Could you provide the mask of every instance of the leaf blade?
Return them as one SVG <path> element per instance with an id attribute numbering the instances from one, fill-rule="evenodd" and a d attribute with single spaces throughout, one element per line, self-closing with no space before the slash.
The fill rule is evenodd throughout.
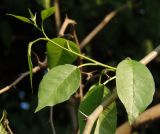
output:
<path id="1" fill-rule="evenodd" d="M 50 69 L 58 65 L 69 64 L 73 63 L 77 58 L 78 56 L 75 55 L 70 53 L 55 45 L 51 42 L 48 42 L 47 45 L 47 51 L 48 65 Z M 66 43 L 68 41 L 70 49 L 71 49 L 76 52 L 79 53 L 80 53 L 80 51 L 78 47 L 74 42 L 61 38 L 55 38 L 51 40 L 62 46 L 66 48 L 68 47 Z"/>
<path id="2" fill-rule="evenodd" d="M 101 102 L 103 97 L 104 89 L 105 87 L 102 85 L 93 85 L 85 95 L 83 101 L 80 103 L 79 110 L 80 111 L 86 115 L 90 115 L 93 111 Z M 82 114 L 80 113 L 78 113 L 78 118 L 80 129 L 80 134 L 82 133 L 85 126 L 85 122 Z"/>
<path id="3" fill-rule="evenodd" d="M 40 82 L 38 94 L 38 105 L 35 112 L 36 112 L 47 106 L 53 106 L 59 103 L 66 101 L 78 88 L 80 84 L 80 78 L 81 80 L 80 74 L 80 70 L 75 66 L 67 64 L 63 65 L 61 65 L 51 69 L 43 78 L 41 82 Z"/>
<path id="4" fill-rule="evenodd" d="M 100 114 L 96 123 L 96 125 L 95 129 L 94 134 L 115 134 L 117 123 L 117 112 L 116 103 L 114 102 L 112 103 L 111 103 L 108 107 L 104 109 L 104 111 Z M 103 100 L 110 96 L 111 94 L 108 88 L 107 87 L 104 91 L 103 98 Z"/>
<path id="5" fill-rule="evenodd" d="M 145 110 L 146 108 L 151 102 L 153 98 L 154 90 L 154 81 L 152 76 L 150 72 L 146 66 L 138 62 L 133 60 L 128 59 L 123 61 L 118 65 L 116 73 L 116 80 L 117 92 L 120 99 L 124 105 L 126 109 L 128 116 L 129 122 L 131 123 L 137 118 L 139 114 Z"/>
<path id="6" fill-rule="evenodd" d="M 11 14 L 6 14 L 20 20 L 26 23 L 33 24 L 30 19 L 29 19 L 25 17 Z"/>
<path id="7" fill-rule="evenodd" d="M 51 7 L 41 11 L 41 18 L 43 22 L 45 20 L 52 15 L 54 12 L 55 14 L 55 10 L 56 10 L 54 6 L 52 7 Z"/>

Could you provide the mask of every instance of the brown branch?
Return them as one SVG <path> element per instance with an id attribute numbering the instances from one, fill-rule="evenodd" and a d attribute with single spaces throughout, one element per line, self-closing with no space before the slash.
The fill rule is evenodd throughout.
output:
<path id="1" fill-rule="evenodd" d="M 115 90 L 111 95 L 112 96 L 107 97 L 93 112 L 87 117 L 87 121 L 84 129 L 83 134 L 90 134 L 90 133 L 95 122 L 99 116 L 103 111 L 105 108 L 106 107 L 108 106 L 114 101 L 118 98 L 117 93 Z"/>
<path id="2" fill-rule="evenodd" d="M 157 56 L 160 52 L 160 44 L 158 47 L 154 49 L 155 50 L 151 52 L 141 60 L 139 61 L 143 64 L 147 64 L 151 61 L 156 57 L 157 57 Z"/>
<path id="3" fill-rule="evenodd" d="M 133 124 L 132 126 L 128 123 L 130 122 L 126 122 L 124 123 L 120 126 L 118 128 L 116 131 L 116 134 L 131 134 L 132 130 L 132 128 L 137 128 L 142 125 L 148 122 L 152 121 L 156 119 L 159 119 L 160 117 L 160 104 L 158 104 L 150 108 L 141 114 L 136 120 Z"/>
<path id="4" fill-rule="evenodd" d="M 26 72 L 21 74 L 21 76 L 17 78 L 14 82 L 7 86 L 1 89 L 0 90 L 0 94 L 1 94 L 9 90 L 19 83 L 21 81 L 27 76 L 31 73 L 28 71 Z M 37 67 L 34 67 L 32 71 L 33 71 L 33 73 L 39 72 L 38 71 L 42 68 L 39 66 L 35 66 Z"/>
<path id="5" fill-rule="evenodd" d="M 123 6 L 120 8 L 115 10 L 108 14 L 107 12 L 107 14 L 104 18 L 91 32 L 84 38 L 80 44 L 81 49 L 85 47 L 99 32 L 107 25 L 118 12 L 127 7 L 126 5 L 124 6 Z"/>
<path id="6" fill-rule="evenodd" d="M 83 77 L 81 80 L 80 86 L 77 92 L 78 93 L 78 97 L 80 98 L 81 101 L 83 98 L 83 82 L 82 81 Z M 74 40 L 79 47 L 80 47 L 79 41 L 77 36 L 75 24 L 71 24 L 73 25 L 73 36 Z M 79 65 L 83 64 L 82 58 L 80 56 L 79 58 L 79 62 L 78 60 L 79 64 Z M 82 53 L 80 48 L 80 55 Z M 79 69 L 82 71 L 84 71 L 82 69 L 84 68 Z"/>
<path id="7" fill-rule="evenodd" d="M 73 20 L 68 18 L 68 17 L 67 15 L 63 23 L 59 32 L 59 36 L 64 36 L 64 34 L 69 24 L 75 24 L 77 23 Z"/>
<path id="8" fill-rule="evenodd" d="M 28 71 L 26 72 L 21 74 L 20 77 L 19 77 L 13 82 L 9 85 L 1 89 L 0 90 L 0 94 L 1 94 L 9 90 L 19 83 L 20 82 L 31 73 Z M 47 66 L 47 60 L 46 58 L 43 62 L 39 61 L 39 58 L 38 61 L 39 65 L 34 67 L 32 70 L 33 73 L 35 73 L 44 68 Z"/>
<path id="9" fill-rule="evenodd" d="M 116 91 L 112 93 L 111 96 L 107 97 L 92 113 L 87 117 L 87 121 L 84 129 L 83 134 L 88 134 L 90 133 L 93 126 L 95 122 L 98 118 L 99 116 L 107 106 L 108 106 L 118 98 L 117 92 Z M 146 65 L 147 64 L 153 60 L 153 59 L 157 57 L 160 52 L 160 44 L 158 47 L 151 52 L 140 61 L 141 62 Z M 155 54 L 151 57 L 153 58 L 149 58 L 152 56 L 150 56 L 153 52 Z"/>

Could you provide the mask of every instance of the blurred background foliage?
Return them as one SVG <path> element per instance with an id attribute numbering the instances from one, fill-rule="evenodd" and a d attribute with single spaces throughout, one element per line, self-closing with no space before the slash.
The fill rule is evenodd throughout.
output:
<path id="1" fill-rule="evenodd" d="M 77 33 L 80 41 L 103 19 L 105 15 L 118 8 L 119 8 L 127 3 L 132 3 L 129 8 L 120 11 L 106 27 L 89 43 L 83 51 L 88 55 L 104 63 L 116 66 L 120 61 L 127 57 L 131 57 L 132 59 L 139 60 L 156 47 L 160 42 L 160 1 L 158 0 L 150 1 L 152 0 L 59 0 L 61 12 L 61 19 L 64 20 L 66 14 L 77 22 Z M 29 8 L 34 12 L 38 13 L 43 9 L 53 5 L 53 1 L 49 0 L 34 0 L 30 1 L 26 0 L 1 0 L 0 3 L 0 77 L 0 89 L 13 81 L 23 72 L 28 71 L 27 56 L 27 47 L 29 42 L 41 36 L 41 34 L 31 26 L 6 15 L 8 13 L 25 16 L 29 16 L 28 9 Z M 44 70 L 34 76 L 34 90 L 33 95 L 30 88 L 29 78 L 25 79 L 17 85 L 12 90 L 0 95 L 0 113 L 3 109 L 7 109 L 10 125 L 15 134 L 47 134 L 51 133 L 49 122 L 49 109 L 47 108 L 35 114 L 34 112 L 37 102 L 37 92 L 38 84 L 44 74 Z M 57 134 L 69 134 L 71 130 L 71 124 L 68 107 L 68 103 L 64 103 L 56 106 L 54 109 L 54 120 L 56 127 Z M 154 77 L 156 85 L 156 92 L 154 100 L 151 106 L 159 102 L 160 98 L 160 57 L 158 57 L 148 65 Z M 137 131 L 142 134 L 159 134 L 160 121 L 155 121 L 143 127 Z M 49 36 L 56 37 L 56 31 L 54 17 L 52 17 L 46 22 L 45 27 Z M 42 45 L 38 45 L 34 47 L 34 51 L 43 59 L 45 48 L 42 42 Z M 126 117 L 120 107 L 118 116 L 119 118 L 118 122 L 121 123 L 126 120 Z"/>

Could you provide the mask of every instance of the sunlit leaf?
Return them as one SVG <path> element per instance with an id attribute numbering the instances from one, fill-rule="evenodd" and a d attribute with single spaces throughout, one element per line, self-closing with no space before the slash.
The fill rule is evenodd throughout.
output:
<path id="1" fill-rule="evenodd" d="M 81 80 L 80 73 L 80 69 L 75 66 L 67 64 L 63 65 L 61 65 L 53 68 L 45 75 L 40 83 L 39 87 L 38 96 L 38 107 L 36 108 L 36 112 L 47 106 L 53 106 L 57 104 L 65 101 L 70 98 L 71 95 L 76 92 L 80 84 L 80 78 Z"/>
<path id="2" fill-rule="evenodd" d="M 50 68 L 54 67 L 58 65 L 69 64 L 73 63 L 77 58 L 77 56 L 57 46 L 51 42 L 48 42 L 47 45 L 47 52 L 48 64 L 49 68 Z M 68 47 L 69 44 L 69 49 L 70 49 L 75 52 L 80 53 L 79 47 L 73 42 L 62 38 L 55 38 L 51 40 L 63 47 L 68 49 Z M 67 41 L 68 43 L 68 44 L 67 46 Z"/>
<path id="3" fill-rule="evenodd" d="M 42 21 L 43 21 L 49 17 L 54 13 L 55 13 L 55 7 L 51 7 L 49 8 L 48 8 L 44 10 L 41 11 L 41 17 Z"/>
<path id="4" fill-rule="evenodd" d="M 119 63 L 116 73 L 116 80 L 117 92 L 120 99 L 124 105 L 128 114 L 128 118 L 130 123 L 132 123 L 138 116 L 141 112 L 143 112 L 152 101 L 154 92 L 155 91 L 154 82 L 153 78 L 150 72 L 147 67 L 139 62 L 130 59 L 126 59 Z"/>

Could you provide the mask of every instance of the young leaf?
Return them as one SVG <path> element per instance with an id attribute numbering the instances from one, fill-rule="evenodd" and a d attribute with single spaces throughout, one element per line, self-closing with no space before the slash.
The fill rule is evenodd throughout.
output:
<path id="1" fill-rule="evenodd" d="M 106 108 L 100 115 L 97 121 L 96 126 L 94 133 L 95 134 L 115 134 L 117 123 L 117 112 L 116 103 L 114 102 Z M 110 95 L 110 93 L 108 89 L 106 90 L 104 90 L 104 98 L 105 98 Z"/>
<path id="2" fill-rule="evenodd" d="M 51 7 L 49 8 L 48 8 L 44 10 L 41 11 L 41 18 L 43 22 L 45 20 L 52 15 L 55 11 L 55 7 Z"/>
<path id="3" fill-rule="evenodd" d="M 32 20 L 33 20 L 35 16 L 29 8 L 28 9 L 29 13 Z"/>
<path id="4" fill-rule="evenodd" d="M 73 54 L 68 52 L 69 51 L 66 51 L 59 47 L 55 45 L 51 42 L 48 42 L 47 45 L 47 54 L 48 64 L 49 68 L 52 68 L 58 65 L 69 64 L 73 63 L 77 58 L 77 56 Z M 73 51 L 78 52 L 76 53 L 80 53 L 79 47 L 73 42 L 62 38 L 56 38 L 52 39 L 53 41 L 62 46 L 66 48 L 68 48 L 67 44 L 67 40 L 69 44 L 69 48 Z"/>
<path id="5" fill-rule="evenodd" d="M 33 24 L 30 19 L 27 18 L 22 16 L 19 16 L 11 14 L 6 14 L 12 16 L 26 23 Z"/>
<path id="6" fill-rule="evenodd" d="M 80 112 L 78 114 L 78 118 L 80 130 L 80 134 L 83 132 L 85 125 L 86 122 L 85 119 L 84 115 L 81 113 L 85 113 L 83 114 L 87 115 L 91 114 L 96 107 L 101 103 L 103 96 L 104 90 L 106 90 L 105 86 L 103 85 L 95 85 L 91 87 L 84 97 L 84 100 L 80 103 L 79 110 Z"/>
<path id="7" fill-rule="evenodd" d="M 74 93 L 75 93 L 78 88 L 80 84 L 80 78 L 81 80 L 80 73 L 80 69 L 75 66 L 68 64 L 64 65 L 61 65 L 51 69 L 43 78 L 41 82 L 40 82 L 38 94 L 38 107 L 36 108 L 36 112 L 47 106 L 53 106 L 57 104 L 65 101 Z"/>
<path id="8" fill-rule="evenodd" d="M 139 62 L 129 59 L 121 61 L 117 67 L 116 76 L 116 82 L 117 92 L 120 99 L 124 105 L 128 114 L 128 118 L 130 123 L 134 123 L 133 122 L 138 115 L 145 110 L 148 105 L 152 102 L 154 91 L 154 81 L 152 76 L 150 72 L 147 67 Z"/>
<path id="9" fill-rule="evenodd" d="M 32 82 L 33 70 L 32 72 L 33 67 L 31 57 L 31 52 L 32 42 L 30 42 L 28 46 L 28 63 L 29 67 L 30 77 L 31 89 L 33 87 Z"/>
<path id="10" fill-rule="evenodd" d="M 35 27 L 36 26 L 37 28 L 36 18 L 36 14 L 35 12 L 35 16 L 29 8 L 28 9 L 29 13 L 31 18 L 30 18 L 32 21 Z"/>

